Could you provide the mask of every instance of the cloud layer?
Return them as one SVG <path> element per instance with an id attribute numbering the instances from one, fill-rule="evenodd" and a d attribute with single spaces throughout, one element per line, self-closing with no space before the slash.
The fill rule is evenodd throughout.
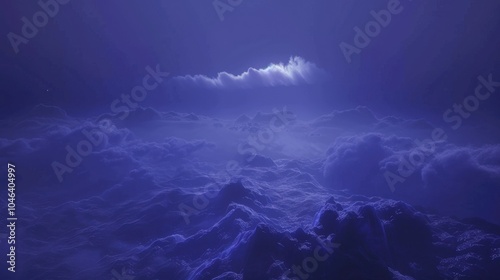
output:
<path id="1" fill-rule="evenodd" d="M 373 134 L 338 138 L 327 152 L 327 157 L 324 164 L 324 175 L 330 186 L 336 188 L 347 188 L 356 193 L 367 195 L 377 195 L 396 198 L 437 209 L 447 214 L 464 217 L 472 216 L 481 217 L 491 222 L 500 223 L 497 203 L 500 193 L 500 145 L 475 147 L 461 147 L 450 144 L 436 143 L 433 152 L 425 153 L 411 138 L 392 136 Z M 395 188 L 395 192 L 391 195 L 390 188 L 391 183 Z M 386 177 L 387 172 L 391 172 L 393 177 Z M 388 178 L 393 181 L 388 183 Z"/>
<path id="2" fill-rule="evenodd" d="M 268 67 L 261 69 L 250 68 L 244 73 L 237 75 L 225 72 L 218 73 L 216 77 L 210 77 L 203 75 L 191 75 L 174 77 L 174 81 L 185 87 L 198 87 L 212 89 L 240 89 L 260 87 L 291 86 L 313 84 L 326 80 L 329 76 L 325 71 L 319 68 L 313 63 L 307 61 L 300 57 L 291 57 L 287 64 L 270 64 Z"/>
<path id="3" fill-rule="evenodd" d="M 238 122 L 176 112 L 163 112 L 148 108 L 132 110 L 126 121 L 120 121 L 116 115 L 106 114 L 89 119 L 74 118 L 58 107 L 39 105 L 21 121 L 4 121 L 0 132 L 7 131 L 16 138 L 0 138 L 0 160 L 13 162 L 18 168 L 18 193 L 24 202 L 18 205 L 24 221 L 18 228 L 29 247 L 19 247 L 20 279 L 93 279 L 109 279 L 123 271 L 136 279 L 256 279 L 296 279 L 293 268 L 299 266 L 303 272 L 306 263 L 315 262 L 314 269 L 307 269 L 308 279 L 331 279 L 451 279 L 485 279 L 500 272 L 500 244 L 496 228 L 476 219 L 463 222 L 428 214 L 403 202 L 365 195 L 370 192 L 377 195 L 392 194 L 383 176 L 385 169 L 396 173 L 400 162 L 419 150 L 412 138 L 371 133 L 337 137 L 326 157 L 312 160 L 298 156 L 301 144 L 295 144 L 293 129 L 305 134 L 319 127 L 342 126 L 355 127 L 354 123 L 371 124 L 378 120 L 367 107 L 334 112 L 321 118 L 311 126 L 283 111 L 281 117 L 290 121 L 274 143 L 258 136 L 274 116 L 261 111 L 253 117 L 239 117 Z M 440 209 L 499 221 L 500 146 L 459 147 L 451 144 L 436 143 L 435 151 L 416 167 L 412 175 L 396 186 L 397 199 L 416 195 Z M 251 161 L 241 158 L 238 173 L 231 173 L 221 152 L 236 139 L 264 147 Z M 67 165 L 73 170 L 64 174 L 64 181 L 58 182 L 51 165 L 54 160 Z M 291 142 L 290 151 L 297 157 L 291 158 L 263 152 Z M 398 129 L 413 123 L 391 118 L 384 121 Z M 89 151 L 82 146 L 84 141 L 93 143 Z M 7 196 L 0 196 L 0 203 L 8 205 Z M 333 188 L 323 188 L 322 181 L 326 182 Z M 322 164 L 325 177 L 318 174 Z M 243 137 L 233 139 L 233 133 Z M 183 130 L 196 132 L 187 135 Z M 218 138 L 208 134 L 221 134 Z"/>

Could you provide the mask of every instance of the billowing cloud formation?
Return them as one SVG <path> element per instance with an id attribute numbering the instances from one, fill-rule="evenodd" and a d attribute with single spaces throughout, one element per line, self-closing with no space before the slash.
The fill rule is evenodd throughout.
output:
<path id="1" fill-rule="evenodd" d="M 104 179 L 108 182 L 118 183 L 136 170 L 146 169 L 149 173 L 159 170 L 165 177 L 172 176 L 178 167 L 190 164 L 184 161 L 195 153 L 206 148 L 211 149 L 215 145 L 204 140 L 185 140 L 181 138 L 170 136 L 164 137 L 149 141 L 136 137 L 132 131 L 127 128 L 126 124 L 143 123 L 162 117 L 160 113 L 148 108 L 131 111 L 128 119 L 129 123 L 120 122 L 116 116 L 107 114 L 100 116 L 95 122 L 90 120 L 82 121 L 69 116 L 60 108 L 52 106 L 37 105 L 26 120 L 6 122 L 5 126 L 13 131 L 18 131 L 18 139 L 0 138 L 0 160 L 14 162 L 23 168 L 30 176 L 23 177 L 24 190 L 38 191 L 42 188 L 69 186 L 76 196 L 76 188 L 91 192 L 90 185 L 98 187 L 94 182 Z M 165 115 L 164 119 L 170 120 L 169 116 L 176 116 L 180 120 L 189 120 L 196 119 L 196 115 L 171 112 Z"/>
<path id="2" fill-rule="evenodd" d="M 466 149 L 437 142 L 434 148 L 422 149 L 413 139 L 377 134 L 338 138 L 327 154 L 324 171 L 330 183 L 352 191 L 326 191 L 318 181 L 321 161 L 260 155 L 241 165 L 239 171 L 231 174 L 224 157 L 217 158 L 223 147 L 232 140 L 232 129 L 212 129 L 214 122 L 226 122 L 207 117 L 175 112 L 163 113 L 146 107 L 131 111 L 125 122 L 110 114 L 98 116 L 97 121 L 75 119 L 56 107 L 38 105 L 31 116 L 19 123 L 9 120 L 1 128 L 17 138 L 0 138 L 0 160 L 14 162 L 19 171 L 15 181 L 23 201 L 19 206 L 25 220 L 17 229 L 25 234 L 22 239 L 33 246 L 19 248 L 19 262 L 21 279 L 60 279 L 62 270 L 65 279 L 108 279 L 120 273 L 124 278 L 149 279 L 204 279 L 272 279 L 295 278 L 291 269 L 311 260 L 316 262 L 316 271 L 310 273 L 309 279 L 320 279 L 323 274 L 335 279 L 446 279 L 456 275 L 462 279 L 489 279 L 498 274 L 500 245 L 496 228 L 475 220 L 460 223 L 455 220 L 427 214 L 402 202 L 353 194 L 366 193 L 368 187 L 379 186 L 391 194 L 383 176 L 384 169 L 396 172 L 401 158 L 416 161 L 415 155 L 426 151 L 426 160 L 413 169 L 413 177 L 406 177 L 409 181 L 426 186 L 425 198 L 442 208 L 457 205 L 470 213 L 493 220 L 498 216 L 498 198 L 500 182 L 500 145 Z M 352 118 L 362 121 L 374 119 L 368 109 L 359 109 L 334 112 L 319 125 L 336 125 Z M 277 115 L 260 112 L 253 118 L 241 116 L 234 127 L 246 127 L 256 135 Z M 279 117 L 290 122 L 290 130 L 297 126 L 306 132 L 307 126 L 284 108 Z M 58 182 L 52 166 L 54 160 L 66 165 L 73 171 L 64 174 L 64 182 Z M 415 185 L 399 183 L 395 194 L 405 189 L 416 193 Z M 205 131 L 228 138 L 213 143 Z M 475 200 L 481 209 L 471 209 L 464 203 Z M 270 150 L 276 150 L 271 142 L 262 143 Z M 0 203 L 8 205 L 7 196 L 0 196 Z M 189 134 L 165 132 L 182 132 L 182 128 L 196 133 Z M 407 122 L 394 120 L 398 127 Z M 82 150 L 84 141 L 90 143 Z"/>
<path id="3" fill-rule="evenodd" d="M 378 134 L 366 134 L 368 135 L 338 138 L 327 152 L 327 158 L 324 164 L 324 175 L 330 186 L 337 188 L 347 188 L 359 194 L 376 195 L 394 197 L 440 210 L 444 213 L 462 216 L 477 216 L 493 222 L 500 223 L 497 202 L 500 195 L 500 145 L 473 148 L 469 147 L 458 147 L 454 145 L 436 142 L 433 148 L 421 146 L 410 138 L 392 136 L 388 137 Z M 391 193 L 391 185 L 395 192 Z"/>
<path id="4" fill-rule="evenodd" d="M 324 176 L 328 182 L 327 184 L 335 188 L 347 188 L 357 193 L 367 195 L 374 195 L 391 196 L 390 186 L 384 176 L 384 172 L 393 170 L 397 172 L 399 164 L 412 153 L 418 150 L 414 142 L 409 138 L 392 136 L 388 137 L 381 134 L 371 133 L 359 136 L 339 137 L 327 151 L 327 157 L 324 164 Z M 406 184 L 412 183 L 414 178 L 409 175 L 405 179 Z M 395 195 L 400 195 L 405 188 L 398 188 Z"/>
<path id="5" fill-rule="evenodd" d="M 208 77 L 204 75 L 191 75 L 175 77 L 174 81 L 178 83 L 182 86 L 218 89 L 228 89 L 262 87 L 287 86 L 314 84 L 325 80 L 329 77 L 325 71 L 319 68 L 313 63 L 307 61 L 300 57 L 291 57 L 286 65 L 281 63 L 277 64 L 270 64 L 268 67 L 261 69 L 250 68 L 245 72 L 239 75 L 223 72 L 218 73 L 217 77 Z"/>

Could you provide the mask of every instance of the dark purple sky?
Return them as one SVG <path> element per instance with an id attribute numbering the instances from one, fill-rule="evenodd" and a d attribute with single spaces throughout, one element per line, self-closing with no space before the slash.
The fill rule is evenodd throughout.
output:
<path id="1" fill-rule="evenodd" d="M 291 56 L 299 56 L 329 73 L 331 80 L 320 86 L 255 88 L 249 90 L 213 91 L 199 90 L 177 92 L 184 97 L 179 110 L 195 110 L 212 106 L 215 111 L 222 106 L 238 108 L 242 111 L 251 111 L 255 108 L 244 108 L 241 102 L 252 106 L 268 102 L 301 103 L 306 98 L 308 110 L 326 111 L 353 104 L 367 105 L 388 111 L 396 111 L 417 115 L 424 111 L 439 115 L 448 107 L 472 93 L 477 85 L 477 76 L 492 74 L 500 80 L 500 74 L 498 46 L 500 42 L 498 17 L 500 6 L 499 1 L 457 1 L 446 0 L 435 2 L 401 0 L 399 6 L 402 11 L 392 16 L 391 21 L 360 53 L 352 55 L 352 63 L 348 63 L 339 47 L 341 41 L 352 45 L 355 36 L 354 27 L 364 28 L 373 18 L 369 11 L 386 9 L 391 0 L 368 1 L 328 0 L 315 1 L 281 0 L 270 1 L 244 0 L 231 11 L 225 12 L 221 21 L 211 1 L 68 1 L 27 44 L 19 44 L 19 53 L 15 54 L 7 35 L 11 32 L 21 35 L 22 17 L 32 18 L 41 8 L 35 3 L 12 1 L 2 11 L 0 33 L 5 34 L 1 46 L 2 115 L 21 111 L 39 103 L 57 105 L 77 115 L 91 110 L 106 111 L 111 101 L 140 83 L 146 66 L 159 64 L 174 77 L 199 74 L 213 77 L 222 72 L 238 75 L 250 68 L 262 69 L 272 63 L 286 63 Z M 149 105 L 174 109 L 176 105 L 165 105 L 161 98 L 152 98 Z M 500 98 L 494 98 L 484 105 L 494 111 L 500 102 Z M 170 85 L 163 85 L 159 95 L 178 90 Z M 216 98 L 217 102 L 206 103 L 207 96 Z"/>

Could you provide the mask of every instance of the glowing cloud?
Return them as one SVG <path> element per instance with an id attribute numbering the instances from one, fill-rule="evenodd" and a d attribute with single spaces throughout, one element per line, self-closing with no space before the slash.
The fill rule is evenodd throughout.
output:
<path id="1" fill-rule="evenodd" d="M 216 77 L 211 78 L 204 75 L 195 75 L 179 76 L 172 79 L 182 86 L 218 89 L 229 89 L 242 88 L 240 89 L 259 87 L 292 86 L 314 84 L 328 79 L 328 74 L 323 70 L 319 68 L 313 63 L 307 61 L 300 57 L 291 57 L 287 64 L 271 64 L 267 67 L 262 69 L 251 68 L 239 75 L 223 72 L 218 73 Z"/>

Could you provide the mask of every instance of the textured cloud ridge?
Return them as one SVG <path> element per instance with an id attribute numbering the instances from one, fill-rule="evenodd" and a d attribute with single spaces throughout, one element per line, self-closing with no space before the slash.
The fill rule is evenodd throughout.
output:
<path id="1" fill-rule="evenodd" d="M 261 69 L 250 68 L 240 75 L 236 75 L 225 72 L 218 73 L 216 77 L 210 77 L 203 75 L 191 75 L 175 77 L 174 80 L 183 86 L 208 88 L 217 89 L 226 89 L 263 87 L 290 86 L 314 84 L 318 83 L 327 79 L 328 75 L 325 71 L 319 68 L 313 63 L 307 61 L 300 57 L 291 57 L 287 64 L 271 64 L 265 68 Z"/>

